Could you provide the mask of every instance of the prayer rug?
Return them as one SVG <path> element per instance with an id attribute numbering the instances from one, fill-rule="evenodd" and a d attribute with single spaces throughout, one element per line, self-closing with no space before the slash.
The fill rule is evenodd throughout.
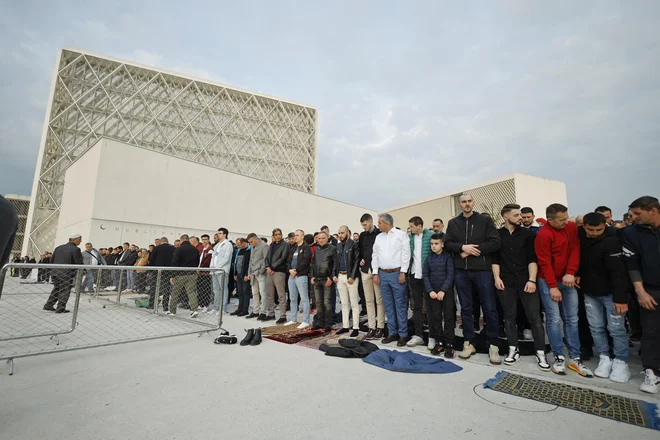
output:
<path id="1" fill-rule="evenodd" d="M 334 346 L 339 346 L 339 339 L 345 338 L 345 335 L 337 335 L 334 331 L 329 333 L 322 336 L 311 339 L 304 340 L 297 343 L 297 345 L 314 349 L 318 350 L 322 343 L 323 344 Z"/>
<path id="2" fill-rule="evenodd" d="M 484 387 L 508 394 L 562 407 L 645 428 L 660 430 L 660 417 L 657 405 L 643 401 L 604 393 L 561 383 L 546 381 L 500 371 L 496 376 L 485 383 Z"/>
<path id="3" fill-rule="evenodd" d="M 277 325 L 265 327 L 261 327 L 262 335 L 264 336 L 268 335 L 272 335 L 290 332 L 297 329 L 299 323 L 295 323 L 288 325 Z M 247 328 L 245 331 L 247 332 Z"/>
<path id="4" fill-rule="evenodd" d="M 279 342 L 287 344 L 293 344 L 301 341 L 307 339 L 312 339 L 317 337 L 321 334 L 323 334 L 323 330 L 297 329 L 289 332 L 270 335 L 264 336 L 265 338 Z"/>

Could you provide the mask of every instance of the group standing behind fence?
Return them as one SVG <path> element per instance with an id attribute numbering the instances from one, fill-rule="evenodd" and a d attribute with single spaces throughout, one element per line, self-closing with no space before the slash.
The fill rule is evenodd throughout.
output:
<path id="1" fill-rule="evenodd" d="M 480 331 L 481 312 L 490 363 L 514 365 L 520 358 L 519 341 L 529 331 L 534 342 L 534 353 L 539 369 L 563 375 L 570 369 L 584 377 L 596 376 L 623 383 L 629 381 L 629 340 L 641 340 L 641 355 L 645 378 L 640 390 L 657 394 L 660 383 L 660 205 L 657 198 L 644 196 L 632 202 L 623 221 L 613 221 L 610 208 L 602 206 L 587 215 L 570 218 L 566 206 L 554 203 L 546 208 L 546 219 L 536 222 L 532 209 L 509 203 L 500 210 L 505 225 L 497 229 L 490 214 L 475 212 L 473 196 L 464 193 L 459 200 L 461 214 L 449 221 L 445 234 L 442 219 L 434 219 L 432 229 L 424 229 L 424 220 L 417 216 L 410 218 L 408 234 L 395 227 L 390 214 L 379 214 L 377 227 L 369 213 L 359 219 L 364 230 L 359 236 L 343 225 L 333 237 L 326 226 L 312 236 L 299 229 L 283 237 L 282 229 L 274 228 L 270 245 L 253 233 L 232 243 L 228 240 L 229 230 L 221 228 L 211 236 L 204 234 L 200 239 L 183 234 L 172 246 L 164 236 L 142 250 L 130 244 L 96 250 L 89 242 L 81 252 L 81 236 L 76 234 L 40 262 L 85 265 L 81 291 L 108 290 L 149 293 L 149 308 L 158 307 L 162 294 L 162 311 L 176 315 L 179 304 L 190 310 L 189 318 L 228 311 L 230 292 L 235 290 L 240 304 L 232 314 L 262 321 L 275 320 L 275 298 L 279 306 L 278 324 L 297 324 L 300 300 L 302 320 L 298 327 L 329 330 L 340 321 L 339 334 L 359 335 L 359 316 L 367 314 L 367 339 L 411 347 L 424 344 L 424 328 L 429 328 L 428 348 L 432 354 L 454 358 L 456 298 L 461 306 L 462 347 L 457 356 L 465 360 L 475 354 L 475 334 Z M 40 281 L 52 279 L 53 289 L 43 309 L 67 314 L 66 306 L 75 278 L 76 269 L 43 269 L 38 276 Z M 600 362 L 593 372 L 582 363 L 591 354 L 594 346 Z M 158 276 L 138 267 L 147 266 L 172 268 Z M 509 350 L 503 360 L 500 356 L 499 339 L 505 336 Z M 131 270 L 99 271 L 104 266 L 135 266 Z M 546 334 L 553 354 L 552 365 L 547 359 L 545 349 Z M 208 268 L 208 272 L 187 272 L 176 268 Z M 341 315 L 335 316 L 336 295 L 340 295 Z M 408 320 L 409 306 L 412 310 L 412 321 Z M 632 328 L 630 339 L 625 326 Z"/>

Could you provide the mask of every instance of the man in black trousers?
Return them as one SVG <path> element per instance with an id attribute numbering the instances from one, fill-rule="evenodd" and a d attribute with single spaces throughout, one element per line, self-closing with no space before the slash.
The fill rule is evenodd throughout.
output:
<path id="1" fill-rule="evenodd" d="M 151 253 L 148 266 L 161 267 L 171 267 L 173 264 L 173 259 L 175 247 L 169 244 L 167 237 L 162 237 L 160 240 L 161 244 L 154 247 L 154 251 Z M 169 279 L 172 275 L 167 271 L 163 271 L 160 276 L 160 290 L 159 294 L 163 294 L 163 311 L 167 312 L 169 308 L 170 293 L 171 291 Z M 156 286 L 158 275 L 158 271 L 149 271 L 147 276 L 151 276 L 150 284 L 151 282 L 150 296 L 148 308 L 154 308 L 154 304 L 157 298 L 155 298 Z"/>
<path id="2" fill-rule="evenodd" d="M 43 309 L 47 311 L 53 311 L 57 313 L 70 313 L 65 307 L 70 295 L 70 291 L 74 284 L 76 277 L 76 269 L 52 269 L 52 276 L 54 287 Z M 79 247 L 82 239 L 81 234 L 74 234 L 69 238 L 69 242 L 56 248 L 53 254 L 52 263 L 56 265 L 59 264 L 72 264 L 83 265 L 83 260 L 81 251 Z"/>

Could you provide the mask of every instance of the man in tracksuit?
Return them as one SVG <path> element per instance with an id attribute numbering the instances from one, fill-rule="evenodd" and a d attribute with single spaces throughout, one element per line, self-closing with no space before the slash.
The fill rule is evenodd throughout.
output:
<path id="1" fill-rule="evenodd" d="M 580 265 L 576 277 L 576 284 L 584 295 L 585 311 L 593 341 L 600 358 L 598 367 L 594 371 L 595 376 L 621 383 L 627 382 L 631 376 L 627 362 L 629 354 L 629 342 L 625 326 L 625 317 L 628 306 L 629 287 L 630 283 L 625 265 L 622 258 L 622 245 L 615 228 L 607 227 L 606 216 L 598 211 L 583 216 L 583 226 L 578 229 L 580 241 Z M 614 362 L 610 357 L 610 347 L 607 332 L 613 338 Z"/>
<path id="2" fill-rule="evenodd" d="M 473 197 L 469 194 L 464 194 L 459 197 L 459 202 L 462 214 L 448 222 L 445 247 L 455 255 L 455 281 L 461 308 L 464 342 L 463 350 L 458 356 L 465 360 L 477 351 L 472 344 L 474 338 L 474 319 L 472 309 L 472 289 L 476 288 L 479 294 L 487 328 L 487 338 L 490 345 L 489 352 L 490 363 L 501 364 L 501 359 L 499 355 L 499 325 L 494 288 L 494 282 L 491 265 L 491 254 L 499 250 L 500 244 L 500 237 L 490 216 L 479 214 L 473 210 L 474 204 Z"/>
<path id="3" fill-rule="evenodd" d="M 633 283 L 639 305 L 643 332 L 641 341 L 642 365 L 645 370 L 645 379 L 639 390 L 649 393 L 658 393 L 660 386 L 660 239 L 660 203 L 656 197 L 644 196 L 634 200 L 629 207 L 631 213 L 634 217 L 635 224 L 625 229 L 623 233 L 623 255 L 630 278 Z"/>
<path id="4" fill-rule="evenodd" d="M 331 303 L 332 297 L 333 281 L 332 277 L 336 262 L 336 250 L 335 246 L 328 244 L 328 234 L 324 232 L 320 232 L 317 237 L 318 246 L 313 254 L 311 262 L 311 273 L 312 277 L 311 282 L 314 287 L 317 310 L 317 324 L 312 328 L 317 329 L 324 328 L 326 332 L 330 332 L 333 324 L 334 303 Z"/>

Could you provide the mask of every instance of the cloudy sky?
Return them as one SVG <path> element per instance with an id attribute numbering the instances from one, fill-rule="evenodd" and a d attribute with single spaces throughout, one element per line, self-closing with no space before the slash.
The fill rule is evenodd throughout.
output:
<path id="1" fill-rule="evenodd" d="M 307 2 L 295 1 L 197 2 L 145 1 L 52 1 L 0 2 L 0 193 L 30 194 L 53 69 L 58 49 L 68 46 L 164 68 L 310 104 L 320 111 L 318 194 L 379 210 L 516 171 L 566 182 L 571 212 L 588 212 L 600 203 L 610 205 L 618 218 L 632 199 L 645 194 L 660 196 L 660 1 L 627 2 L 519 1 L 448 2 L 440 1 L 359 1 Z"/>

